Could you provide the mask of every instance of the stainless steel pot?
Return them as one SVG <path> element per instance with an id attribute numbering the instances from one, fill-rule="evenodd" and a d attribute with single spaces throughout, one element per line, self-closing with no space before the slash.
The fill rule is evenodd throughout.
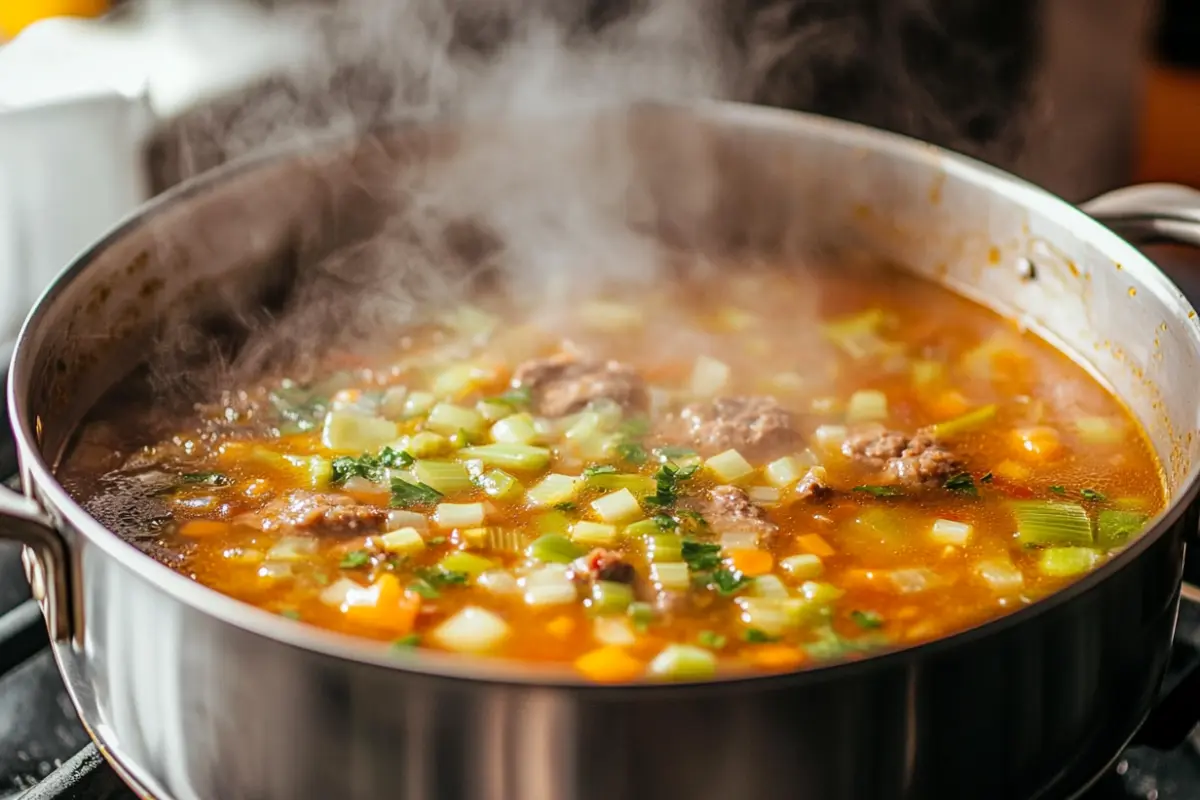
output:
<path id="1" fill-rule="evenodd" d="M 8 389 L 25 496 L 0 492 L 1 536 L 28 544 L 27 568 L 72 697 L 89 730 L 125 777 L 158 798 L 424 798 L 486 800 L 818 797 L 829 800 L 1052 797 L 1074 793 L 1100 772 L 1136 732 L 1153 708 L 1172 642 L 1186 539 L 1196 531 L 1200 414 L 1193 387 L 1200 360 L 1200 325 L 1187 301 L 1137 249 L 1074 207 L 1008 175 L 916 141 L 817 117 L 739 105 L 701 104 L 684 107 L 654 106 L 553 124 L 396 129 L 364 141 L 335 141 L 219 171 L 153 202 L 75 262 L 40 301 L 20 335 Z M 296 264 L 381 223 L 375 189 L 408 171 L 467 154 L 519 178 L 541 172 L 567 130 L 602 130 L 626 157 L 618 213 L 700 251 L 741 246 L 789 256 L 815 247 L 888 259 L 1033 325 L 1108 382 L 1142 422 L 1162 462 L 1173 503 L 1148 534 L 1105 567 L 1052 598 L 957 636 L 868 660 L 795 674 L 692 685 L 600 687 L 504 666 L 488 669 L 435 653 L 402 660 L 370 646 L 253 609 L 192 582 L 142 554 L 84 513 L 54 477 L 54 468 L 84 413 L 181 319 L 257 302 Z M 1150 186 L 1103 198 L 1089 207 L 1129 235 L 1152 233 L 1200 244 L 1200 193 Z M 1199 710 L 1187 704 L 1166 715 L 1168 723 L 1194 722 Z"/>

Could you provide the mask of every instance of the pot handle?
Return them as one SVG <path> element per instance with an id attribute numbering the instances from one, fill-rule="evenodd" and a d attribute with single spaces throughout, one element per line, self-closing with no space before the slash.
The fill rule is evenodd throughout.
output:
<path id="1" fill-rule="evenodd" d="M 25 546 L 22 558 L 33 597 L 41 608 L 51 638 L 55 641 L 68 641 L 72 634 L 72 607 L 70 589 L 70 571 L 66 545 L 53 523 L 35 501 L 0 485 L 0 540 L 12 541 Z"/>
<path id="2" fill-rule="evenodd" d="M 1081 209 L 1123 237 L 1135 244 L 1147 244 L 1157 242 L 1172 242 L 1200 247 L 1200 191 L 1176 184 L 1152 183 L 1122 188 L 1102 195 L 1082 204 Z"/>

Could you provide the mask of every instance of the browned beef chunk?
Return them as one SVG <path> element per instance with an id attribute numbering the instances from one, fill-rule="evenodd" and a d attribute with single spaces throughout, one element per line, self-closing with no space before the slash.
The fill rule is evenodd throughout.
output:
<path id="1" fill-rule="evenodd" d="M 372 506 L 360 504 L 348 496 L 297 491 L 269 503 L 261 510 L 245 517 L 241 521 L 265 531 L 274 530 L 291 530 L 322 534 L 349 535 L 360 535 L 380 530 L 386 518 L 386 511 Z"/>
<path id="2" fill-rule="evenodd" d="M 744 455 L 764 456 L 783 453 L 794 449 L 800 438 L 794 427 L 792 415 L 780 406 L 774 398 L 762 396 L 736 396 L 719 398 L 709 402 L 693 404 L 683 408 L 681 416 L 697 448 L 706 452 L 713 453 L 735 448 Z"/>
<path id="3" fill-rule="evenodd" d="M 796 495 L 801 499 L 821 499 L 829 496 L 833 490 L 827 485 L 825 470 L 820 467 L 812 467 L 798 483 L 795 490 Z"/>
<path id="4" fill-rule="evenodd" d="M 702 507 L 701 513 L 712 529 L 718 533 L 735 532 L 756 532 L 761 536 L 770 537 L 779 529 L 767 519 L 764 510 L 752 502 L 746 492 L 739 488 L 731 486 L 719 486 L 709 490 L 709 497 Z"/>
<path id="5" fill-rule="evenodd" d="M 593 581 L 608 581 L 627 584 L 632 584 L 636 576 L 635 569 L 620 553 L 600 548 L 595 548 L 576 562 L 578 574 Z"/>
<path id="6" fill-rule="evenodd" d="M 843 442 L 842 450 L 845 455 L 865 467 L 878 472 L 891 482 L 911 487 L 943 485 L 946 479 L 962 470 L 964 464 L 954 453 L 941 445 L 927 432 L 919 432 L 911 436 L 893 431 L 858 433 Z"/>
<path id="7" fill-rule="evenodd" d="M 558 417 L 582 410 L 591 402 L 603 399 L 613 401 L 627 410 L 642 410 L 649 403 L 645 384 L 632 368 L 615 361 L 601 361 L 576 358 L 567 354 L 561 354 L 549 358 L 532 360 L 522 363 L 515 371 L 512 382 L 515 387 L 527 387 L 531 393 L 535 411 L 543 416 Z"/>

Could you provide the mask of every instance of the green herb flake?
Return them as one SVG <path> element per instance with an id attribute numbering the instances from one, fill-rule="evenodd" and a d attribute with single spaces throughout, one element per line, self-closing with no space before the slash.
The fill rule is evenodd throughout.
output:
<path id="1" fill-rule="evenodd" d="M 745 642 L 755 644 L 769 643 L 779 641 L 778 637 L 772 636 L 757 628 L 748 628 L 743 631 L 742 637 Z"/>
<path id="2" fill-rule="evenodd" d="M 390 505 L 394 508 L 408 508 L 415 505 L 429 505 L 435 503 L 444 496 L 441 492 L 423 483 L 411 483 L 399 478 L 393 478 L 391 482 L 391 498 Z"/>
<path id="3" fill-rule="evenodd" d="M 971 475 L 967 473 L 959 473 L 948 478 L 944 485 L 945 489 L 966 495 L 977 496 L 978 492 Z"/>
<path id="4" fill-rule="evenodd" d="M 555 504 L 553 508 L 558 511 L 567 512 L 577 510 L 577 503 L 566 501 Z"/>
<path id="5" fill-rule="evenodd" d="M 369 565 L 371 561 L 371 556 L 366 550 L 356 550 L 348 553 L 343 557 L 339 565 L 343 569 L 357 569 Z"/>
<path id="6" fill-rule="evenodd" d="M 1092 502 L 1104 502 L 1107 498 L 1104 494 L 1092 488 L 1083 488 L 1080 493 L 1083 499 Z"/>
<path id="7" fill-rule="evenodd" d="M 467 573 L 434 567 L 418 570 L 419 577 L 435 589 L 450 585 L 462 585 L 467 583 L 469 577 Z"/>
<path id="8" fill-rule="evenodd" d="M 413 633 L 395 640 L 392 644 L 392 649 L 405 651 L 410 650 L 419 646 L 421 640 L 418 634 Z"/>
<path id="9" fill-rule="evenodd" d="M 617 445 L 616 450 L 619 457 L 624 461 L 632 465 L 639 466 L 643 464 L 647 461 L 647 454 L 643 446 L 637 443 L 631 442 L 622 442 Z"/>
<path id="10" fill-rule="evenodd" d="M 530 387 L 526 386 L 520 386 L 512 389 L 502 394 L 491 399 L 497 402 L 505 404 L 517 410 L 524 409 L 532 404 L 532 391 Z"/>
<path id="11" fill-rule="evenodd" d="M 702 646 L 714 650 L 721 650 L 727 645 L 727 637 L 710 630 L 705 630 L 698 633 L 697 642 Z"/>
<path id="12" fill-rule="evenodd" d="M 654 452 L 662 462 L 667 462 L 676 461 L 680 459 L 689 459 L 694 458 L 698 455 L 696 451 L 690 448 L 673 446 L 666 446 L 654 449 Z"/>
<path id="13" fill-rule="evenodd" d="M 301 620 L 301 613 L 296 609 L 287 609 L 279 610 L 279 615 L 292 620 Z"/>
<path id="14" fill-rule="evenodd" d="M 661 508 L 667 508 L 673 505 L 677 501 L 679 492 L 679 484 L 693 477 L 699 469 L 699 464 L 681 468 L 673 463 L 667 463 L 660 466 L 659 470 L 655 473 L 656 487 L 656 493 L 645 498 L 644 502 L 649 505 Z"/>
<path id="15" fill-rule="evenodd" d="M 658 514 L 651 519 L 658 528 L 658 529 L 666 533 L 674 533 L 678 527 L 675 519 L 669 515 L 665 514 Z"/>
<path id="16" fill-rule="evenodd" d="M 691 539 L 685 539 L 682 543 L 682 557 L 692 571 L 699 572 L 704 572 L 716 569 L 721 564 L 720 552 L 721 548 L 719 544 L 699 542 Z"/>
<path id="17" fill-rule="evenodd" d="M 419 578 L 408 585 L 408 589 L 419 595 L 422 598 L 428 600 L 435 600 L 440 598 L 440 592 L 428 581 L 422 578 Z"/>
<path id="18" fill-rule="evenodd" d="M 402 450 L 396 450 L 390 447 L 384 447 L 381 451 L 379 457 L 379 462 L 383 467 L 405 469 L 412 466 L 415 462 L 414 457 L 406 451 Z"/>
<path id="19" fill-rule="evenodd" d="M 870 494 L 876 497 L 894 497 L 903 496 L 903 491 L 897 487 L 891 486 L 862 485 L 853 487 L 852 491 Z"/>
<path id="20" fill-rule="evenodd" d="M 874 611 L 852 610 L 849 615 L 852 620 L 861 628 L 866 630 L 877 629 L 882 627 L 884 621 L 881 615 Z"/>
<path id="21" fill-rule="evenodd" d="M 585 478 L 605 474 L 614 474 L 618 472 L 617 467 L 610 465 L 594 465 L 588 467 L 583 470 L 582 474 Z"/>
<path id="22" fill-rule="evenodd" d="M 195 473 L 185 473 L 180 476 L 180 480 L 186 484 L 216 486 L 227 486 L 231 484 L 232 480 L 223 474 L 218 472 L 197 472 Z"/>
<path id="23" fill-rule="evenodd" d="M 1066 495 L 1066 487 L 1059 485 L 1052 485 L 1048 487 L 1050 491 L 1056 494 L 1062 495 Z"/>
<path id="24" fill-rule="evenodd" d="M 750 585 L 750 580 L 741 574 L 722 567 L 714 570 L 711 578 L 713 584 L 721 596 L 732 596 Z"/>

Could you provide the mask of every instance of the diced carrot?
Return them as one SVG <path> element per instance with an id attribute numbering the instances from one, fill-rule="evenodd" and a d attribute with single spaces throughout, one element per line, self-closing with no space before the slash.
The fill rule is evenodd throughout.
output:
<path id="1" fill-rule="evenodd" d="M 782 644 L 766 644 L 756 646 L 747 652 L 747 657 L 750 662 L 763 669 L 781 671 L 795 669 L 802 665 L 807 658 L 807 654 L 799 648 Z"/>
<path id="2" fill-rule="evenodd" d="M 197 520 L 185 521 L 179 528 L 178 533 L 183 536 L 194 538 L 202 538 L 218 536 L 228 533 L 231 526 L 225 522 L 214 520 Z"/>
<path id="3" fill-rule="evenodd" d="M 746 548 L 729 550 L 727 557 L 733 568 L 746 577 L 756 577 L 770 573 L 774 565 L 774 559 L 770 553 L 763 550 Z"/>
<path id="4" fill-rule="evenodd" d="M 619 647 L 607 646 L 592 651 L 578 658 L 575 663 L 576 669 L 591 680 L 604 683 L 619 683 L 634 680 L 643 673 L 643 664 Z"/>
<path id="5" fill-rule="evenodd" d="M 1045 426 L 1030 427 L 1015 431 L 1016 446 L 1017 452 L 1027 460 L 1038 461 L 1049 461 L 1056 457 L 1061 449 L 1061 441 L 1058 431 L 1053 428 Z"/>
<path id="6" fill-rule="evenodd" d="M 348 622 L 386 631 L 396 635 L 404 635 L 411 631 L 420 610 L 421 600 L 415 593 L 406 592 L 395 575 L 389 573 L 381 576 L 366 590 L 359 594 L 354 603 L 348 602 L 342 608 Z"/>
<path id="7" fill-rule="evenodd" d="M 848 589 L 864 589 L 879 588 L 881 584 L 880 579 L 883 573 L 870 570 L 860 569 L 850 569 L 842 573 L 838 580 L 838 584 Z"/>
<path id="8" fill-rule="evenodd" d="M 807 534 L 797 537 L 797 543 L 805 552 L 825 558 L 834 556 L 836 552 L 830 544 L 819 534 Z"/>
<path id="9" fill-rule="evenodd" d="M 575 620 L 566 615 L 557 617 L 546 624 L 546 632 L 558 638 L 567 638 L 575 628 Z"/>
<path id="10" fill-rule="evenodd" d="M 962 393 L 955 390 L 948 390 L 937 395 L 930 405 L 930 410 L 940 417 L 948 419 L 964 414 L 970 409 L 970 402 Z"/>

